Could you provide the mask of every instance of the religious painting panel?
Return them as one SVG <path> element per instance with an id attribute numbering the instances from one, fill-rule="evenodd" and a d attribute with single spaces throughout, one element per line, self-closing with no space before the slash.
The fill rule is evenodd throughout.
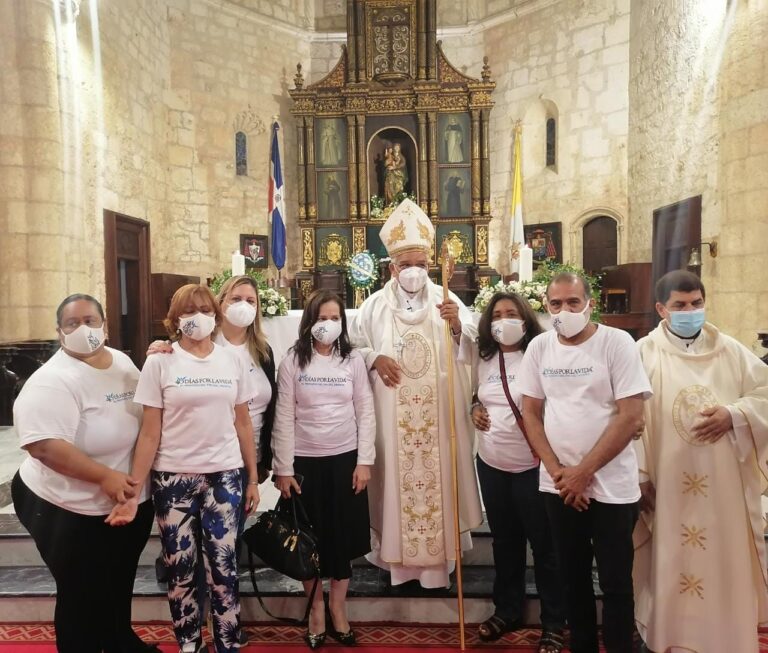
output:
<path id="1" fill-rule="evenodd" d="M 240 234 L 240 252 L 245 258 L 245 264 L 246 268 L 268 268 L 268 235 L 256 235 Z"/>
<path id="2" fill-rule="evenodd" d="M 437 265 L 442 265 L 442 250 L 443 242 L 447 241 L 457 265 L 465 265 L 474 263 L 474 251 L 473 247 L 474 233 L 474 229 L 472 225 L 468 224 L 453 224 L 441 224 L 437 226 L 436 231 L 437 248 L 438 256 Z"/>
<path id="3" fill-rule="evenodd" d="M 321 271 L 338 270 L 343 268 L 352 251 L 352 231 L 350 227 L 323 227 L 315 229 L 317 269 Z"/>
<path id="4" fill-rule="evenodd" d="M 547 260 L 551 260 L 559 263 L 563 263 L 562 250 L 562 222 L 552 222 L 550 223 L 544 223 L 528 225 L 524 225 L 524 236 L 527 244 L 533 251 L 533 259 L 535 263 L 541 263 Z"/>
<path id="5" fill-rule="evenodd" d="M 369 197 L 376 196 L 383 199 L 383 207 L 387 206 L 404 193 L 414 195 L 417 187 L 417 147 L 410 133 L 398 127 L 390 127 L 378 131 L 370 140 L 368 146 L 368 167 Z"/>
<path id="6" fill-rule="evenodd" d="M 321 171 L 317 172 L 318 219 L 322 221 L 344 221 L 348 219 L 348 183 L 346 171 Z"/>
<path id="7" fill-rule="evenodd" d="M 438 213 L 439 217 L 445 218 L 470 217 L 471 192 L 470 173 L 470 168 L 444 167 L 439 170 L 440 199 Z"/>
<path id="8" fill-rule="evenodd" d="M 347 166 L 347 130 L 345 120 L 341 118 L 316 118 L 315 123 L 315 136 L 316 168 L 335 168 Z"/>
<path id="9" fill-rule="evenodd" d="M 470 134 L 470 117 L 468 113 L 440 113 L 438 117 L 438 138 L 439 142 L 438 159 L 438 164 L 456 164 L 469 163 L 471 155 L 470 148 L 471 143 Z"/>

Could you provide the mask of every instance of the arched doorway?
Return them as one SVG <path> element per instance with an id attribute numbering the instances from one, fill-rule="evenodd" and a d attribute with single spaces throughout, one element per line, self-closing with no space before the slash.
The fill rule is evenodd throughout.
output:
<path id="1" fill-rule="evenodd" d="M 583 250 L 583 269 L 591 274 L 597 274 L 605 267 L 618 265 L 618 245 L 617 222 L 610 216 L 595 216 L 584 225 L 582 234 Z"/>

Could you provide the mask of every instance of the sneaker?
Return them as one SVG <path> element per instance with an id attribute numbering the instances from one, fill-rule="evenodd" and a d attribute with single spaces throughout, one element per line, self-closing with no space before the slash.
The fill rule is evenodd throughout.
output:
<path id="1" fill-rule="evenodd" d="M 196 641 L 196 648 L 194 649 L 194 653 L 208 653 L 208 648 L 203 639 L 201 638 Z M 181 649 L 180 648 L 179 653 L 187 653 Z"/>

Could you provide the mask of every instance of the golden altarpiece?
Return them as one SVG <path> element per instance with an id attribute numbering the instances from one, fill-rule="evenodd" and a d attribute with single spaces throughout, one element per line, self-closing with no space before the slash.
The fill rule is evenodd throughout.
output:
<path id="1" fill-rule="evenodd" d="M 450 287 L 467 300 L 496 273 L 488 264 L 490 205 L 489 113 L 493 105 L 491 95 L 494 88 L 486 56 L 480 80 L 466 76 L 449 63 L 436 38 L 436 0 L 347 0 L 347 40 L 338 63 L 326 77 L 305 87 L 300 64 L 291 93 L 297 132 L 299 222 L 301 231 L 301 270 L 296 276 L 301 301 L 316 287 L 330 288 L 348 297 L 344 265 L 350 255 L 367 249 L 379 257 L 387 257 L 377 232 L 388 215 L 387 206 L 405 194 L 414 197 L 436 226 L 435 252 L 441 252 L 442 241 L 448 238 L 457 257 L 457 270 Z M 380 266 L 386 279 L 386 265 Z"/>

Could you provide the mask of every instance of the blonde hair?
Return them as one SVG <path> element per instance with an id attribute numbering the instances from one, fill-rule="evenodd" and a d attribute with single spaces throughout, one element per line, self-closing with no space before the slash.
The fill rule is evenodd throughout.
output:
<path id="1" fill-rule="evenodd" d="M 175 341 L 180 339 L 178 331 L 179 321 L 179 317 L 184 313 L 189 302 L 194 298 L 206 300 L 210 303 L 214 312 L 217 326 L 221 324 L 222 316 L 221 310 L 219 304 L 211 291 L 207 286 L 200 284 L 186 284 L 175 291 L 171 301 L 167 316 L 163 323 L 171 339 Z"/>
<path id="2" fill-rule="evenodd" d="M 252 324 L 247 327 L 246 332 L 246 344 L 251 357 L 254 362 L 262 365 L 269 360 L 269 349 L 267 341 L 261 327 L 261 317 L 260 300 L 256 283 L 250 276 L 244 275 L 231 277 L 222 285 L 216 297 L 218 304 L 222 306 L 228 295 L 237 287 L 243 285 L 250 285 L 256 293 L 257 297 L 256 316 Z"/>

